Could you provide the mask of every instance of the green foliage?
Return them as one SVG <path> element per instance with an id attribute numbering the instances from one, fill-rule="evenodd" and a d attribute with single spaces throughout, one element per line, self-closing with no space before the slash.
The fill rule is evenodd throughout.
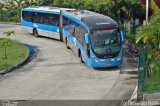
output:
<path id="1" fill-rule="evenodd" d="M 20 63 L 21 62 L 27 57 L 29 52 L 27 48 L 28 47 L 26 47 L 23 45 L 14 41 L 12 41 L 13 43 L 13 45 L 8 47 L 7 50 L 7 54 L 8 58 L 6 59 L 4 59 L 4 52 L 5 46 L 2 45 L 4 45 L 3 43 L 8 39 L 0 39 L 0 72 L 2 72 L 2 71 L 11 67 L 15 65 Z"/>
<path id="2" fill-rule="evenodd" d="M 148 70 L 150 74 L 148 75 L 150 76 L 145 89 L 146 92 L 160 92 L 159 87 L 160 89 L 160 79 L 159 81 L 160 77 L 160 29 L 159 31 L 160 27 L 160 14 L 159 10 L 156 10 L 156 11 L 152 17 L 151 18 L 148 25 L 144 26 L 143 25 L 141 29 L 136 36 L 136 43 L 143 42 L 143 45 L 148 47 L 148 61 L 147 59 L 148 66 L 150 70 Z"/>
<path id="3" fill-rule="evenodd" d="M 104 14 L 104 15 L 108 15 L 112 17 L 119 17 L 124 18 L 131 19 L 131 17 L 135 18 L 139 18 L 143 13 L 144 15 L 144 8 L 138 0 L 134 1 L 130 0 L 117 0 L 119 1 L 115 0 L 64 0 L 64 1 L 63 5 L 61 2 L 62 0 L 58 1 L 60 0 L 55 0 L 56 3 L 53 4 L 56 6 L 67 7 L 79 9 L 85 9 L 93 11 Z M 140 10 L 142 11 L 139 11 Z"/>
<path id="4" fill-rule="evenodd" d="M 152 6 L 150 6 L 154 14 L 159 10 L 157 9 L 159 9 L 154 0 L 151 0 L 151 1 L 150 5 Z"/>
<path id="5" fill-rule="evenodd" d="M 0 4 L 0 20 L 9 21 L 20 22 L 20 12 L 21 8 L 23 8 L 31 6 L 53 6 L 70 8 L 83 9 L 81 10 L 85 9 L 97 12 L 105 15 L 109 15 L 111 17 L 118 17 L 130 19 L 135 18 L 142 18 L 141 16 L 145 13 L 144 10 L 145 9 L 138 0 L 100 0 L 8 0 L 8 1 L 5 6 L 3 3 Z M 6 9 L 7 13 L 4 13 L 4 8 Z M 1 7 L 3 7 L 3 11 L 1 8 Z M 3 18 L 3 17 L 7 17 L 8 18 Z"/>
<path id="6" fill-rule="evenodd" d="M 160 61 L 159 63 L 154 61 L 155 62 L 152 62 L 150 66 L 152 70 L 150 77 L 148 81 L 144 90 L 146 92 L 152 93 L 156 92 L 160 92 Z"/>
<path id="7" fill-rule="evenodd" d="M 10 38 L 11 35 L 15 34 L 15 31 L 11 30 L 12 31 L 6 31 L 2 33 L 8 37 L 8 39 L 6 39 L 6 43 L 10 45 L 8 46 L 11 46 L 12 40 Z"/>
<path id="8" fill-rule="evenodd" d="M 4 58 L 2 59 L 7 59 L 7 46 L 11 44 L 9 39 L 3 39 L 2 41 L 2 45 L 4 48 Z"/>
<path id="9" fill-rule="evenodd" d="M 12 40 L 10 38 L 11 35 L 16 33 L 14 32 L 16 31 L 11 31 L 13 30 L 9 31 L 6 31 L 2 33 L 5 34 L 8 38 L 2 40 L 2 45 L 4 48 L 4 58 L 2 59 L 7 59 L 8 55 L 7 57 L 7 46 L 11 46 L 12 42 Z"/>
<path id="10" fill-rule="evenodd" d="M 12 31 L 7 31 L 3 32 L 3 34 L 10 38 L 11 35 L 16 33 L 14 32 L 16 31 L 10 30 Z"/>
<path id="11" fill-rule="evenodd" d="M 160 29 L 159 31 L 160 27 L 160 12 L 159 14 L 153 15 L 151 18 L 151 19 L 149 23 L 150 24 L 146 26 L 142 26 L 141 31 L 140 30 L 136 36 L 136 43 L 140 42 L 141 41 L 145 42 L 143 43 L 149 45 L 153 48 L 157 48 L 160 49 Z"/>

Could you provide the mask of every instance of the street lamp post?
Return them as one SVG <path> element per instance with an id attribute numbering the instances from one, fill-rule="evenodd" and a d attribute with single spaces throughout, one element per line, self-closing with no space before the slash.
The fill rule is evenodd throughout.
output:
<path id="1" fill-rule="evenodd" d="M 149 5 L 149 0 L 146 0 L 146 21 L 148 24 L 148 17 Z"/>

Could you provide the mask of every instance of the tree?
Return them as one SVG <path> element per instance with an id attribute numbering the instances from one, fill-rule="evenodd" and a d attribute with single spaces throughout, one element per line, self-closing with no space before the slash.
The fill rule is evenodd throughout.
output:
<path id="1" fill-rule="evenodd" d="M 16 15 L 15 16 L 17 22 L 19 20 L 20 22 L 21 13 L 21 9 L 26 6 L 27 1 L 25 0 L 9 0 L 7 3 L 8 10 L 12 10 L 10 11 L 14 10 L 16 13 L 15 12 Z"/>
<path id="2" fill-rule="evenodd" d="M 16 31 L 11 31 L 13 30 L 9 31 L 6 31 L 2 33 L 8 37 L 7 43 L 9 43 L 7 44 L 11 46 L 12 39 L 11 41 L 10 36 L 16 33 L 14 32 Z"/>
<path id="3" fill-rule="evenodd" d="M 10 37 L 11 35 L 15 34 L 15 31 L 11 31 L 13 30 L 9 31 L 6 31 L 2 33 L 4 34 L 8 37 L 5 39 L 3 39 L 2 44 L 4 47 L 4 58 L 2 59 L 7 59 L 8 58 L 7 53 L 7 46 L 11 46 L 12 41 Z"/>
<path id="4" fill-rule="evenodd" d="M 151 18 L 148 25 L 147 26 L 143 26 L 136 36 L 136 43 L 140 43 L 140 42 L 144 44 L 144 46 L 147 46 L 148 50 L 148 58 L 147 63 L 148 61 L 148 66 L 153 70 L 157 71 L 160 70 L 160 65 L 155 63 L 155 61 L 160 61 L 160 29 L 159 31 L 160 27 L 160 12 L 157 12 L 157 14 L 154 14 Z"/>
<path id="5" fill-rule="evenodd" d="M 159 31 L 160 25 L 160 13 L 158 14 L 157 14 L 151 17 L 151 19 L 149 23 L 149 25 L 145 26 L 143 26 L 140 32 L 139 31 L 136 37 L 136 43 L 140 43 L 138 42 L 142 41 L 145 43 L 143 44 L 151 45 L 152 48 L 156 48 L 160 49 L 160 29 Z"/>
<path id="6" fill-rule="evenodd" d="M 6 6 L 7 10 L 14 10 L 15 12 L 15 6 L 13 1 L 15 0 L 9 0 L 6 2 Z"/>
<path id="7" fill-rule="evenodd" d="M 4 58 L 2 59 L 7 59 L 8 58 L 7 53 L 7 46 L 10 45 L 10 41 L 11 41 L 8 37 L 7 39 L 3 39 L 2 44 L 4 47 Z"/>
<path id="8" fill-rule="evenodd" d="M 34 1 L 33 5 L 40 6 L 46 6 L 50 5 L 51 6 L 53 4 L 54 0 L 34 0 Z"/>
<path id="9" fill-rule="evenodd" d="M 25 4 L 27 8 L 28 7 L 29 7 L 33 5 L 40 5 L 39 1 L 40 3 L 40 0 L 27 0 Z"/>
<path id="10" fill-rule="evenodd" d="M 37 6 L 42 6 L 44 1 L 45 0 L 35 0 L 34 4 Z"/>
<path id="11" fill-rule="evenodd" d="M 155 1 L 153 0 L 149 1 L 151 2 L 150 5 L 152 6 L 150 6 L 153 12 L 154 15 L 159 9 L 159 7 L 157 6 Z"/>
<path id="12" fill-rule="evenodd" d="M 0 13 L 2 21 L 4 18 L 4 12 L 6 8 L 4 3 L 0 2 Z"/>

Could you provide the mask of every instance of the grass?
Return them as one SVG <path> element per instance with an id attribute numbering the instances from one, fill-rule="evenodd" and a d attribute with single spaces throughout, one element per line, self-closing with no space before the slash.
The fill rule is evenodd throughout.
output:
<path id="1" fill-rule="evenodd" d="M 29 52 L 27 47 L 19 43 L 14 41 L 12 42 L 12 46 L 7 46 L 7 57 L 9 58 L 5 59 L 4 58 L 4 48 L 2 44 L 2 40 L 4 39 L 0 39 L 0 72 L 2 72 L 9 68 L 10 68 L 20 63 L 28 56 Z"/>
<path id="2" fill-rule="evenodd" d="M 160 70 L 155 71 L 154 69 L 153 72 L 151 74 L 150 78 L 147 83 L 144 90 L 146 93 L 152 93 L 159 92 L 160 94 Z"/>

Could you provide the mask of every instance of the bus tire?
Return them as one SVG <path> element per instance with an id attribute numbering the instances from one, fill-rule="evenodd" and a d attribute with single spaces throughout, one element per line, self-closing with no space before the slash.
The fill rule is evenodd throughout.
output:
<path id="1" fill-rule="evenodd" d="M 33 31 L 33 35 L 36 37 L 40 36 L 38 34 L 38 33 L 37 29 L 34 29 Z"/>
<path id="2" fill-rule="evenodd" d="M 65 41 L 67 49 L 71 49 L 68 44 L 68 41 L 66 37 L 65 40 Z"/>
<path id="3" fill-rule="evenodd" d="M 81 63 L 84 63 L 81 52 L 80 52 L 79 56 L 80 56 Z"/>

